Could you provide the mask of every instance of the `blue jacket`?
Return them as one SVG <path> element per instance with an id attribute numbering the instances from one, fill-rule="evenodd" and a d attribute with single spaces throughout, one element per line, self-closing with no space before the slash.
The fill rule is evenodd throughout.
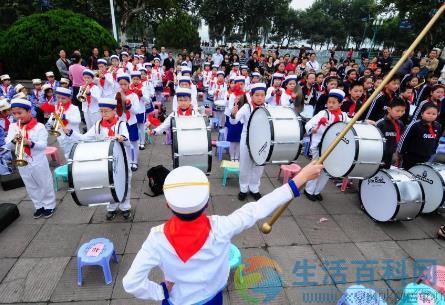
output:
<path id="1" fill-rule="evenodd" d="M 0 97 L 4 97 L 9 100 L 11 100 L 15 94 L 15 90 L 13 86 L 11 85 L 10 84 L 6 91 L 5 90 L 3 85 L 0 85 Z"/>

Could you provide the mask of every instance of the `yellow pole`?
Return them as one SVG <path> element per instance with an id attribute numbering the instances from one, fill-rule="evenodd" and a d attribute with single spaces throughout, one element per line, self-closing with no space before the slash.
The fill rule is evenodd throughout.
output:
<path id="1" fill-rule="evenodd" d="M 323 154 L 317 161 L 318 164 L 322 164 L 341 140 L 357 121 L 360 116 L 362 116 L 375 98 L 384 88 L 401 66 L 408 58 L 409 54 L 413 52 L 420 42 L 429 31 L 445 10 L 445 4 L 443 4 L 426 26 L 388 74 L 381 83 L 363 105 L 347 125 L 340 133 Z M 273 225 L 290 204 L 291 200 L 275 211 L 269 220 L 262 225 L 261 231 L 266 234 L 270 233 Z"/>

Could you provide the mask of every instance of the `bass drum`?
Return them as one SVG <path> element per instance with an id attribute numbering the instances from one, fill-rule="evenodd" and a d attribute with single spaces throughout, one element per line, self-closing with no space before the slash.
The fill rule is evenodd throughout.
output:
<path id="1" fill-rule="evenodd" d="M 187 165 L 197 167 L 206 173 L 210 173 L 212 164 L 212 154 L 211 129 L 208 123 L 208 120 L 201 116 L 180 116 L 171 118 L 172 144 L 172 150 L 173 168 Z"/>
<path id="2" fill-rule="evenodd" d="M 289 107 L 277 106 L 275 107 L 271 106 L 269 107 L 259 107 L 253 111 L 249 120 L 247 130 L 247 144 L 250 156 L 256 165 L 263 165 L 267 163 L 289 163 L 297 159 L 301 151 L 304 132 L 301 120 L 293 109 Z"/>
<path id="3" fill-rule="evenodd" d="M 372 125 L 364 123 L 356 123 L 347 133 L 324 162 L 324 167 L 327 173 L 333 177 L 346 177 L 360 179 L 365 179 L 374 175 L 380 168 L 383 157 L 384 142 L 383 137 L 379 129 Z M 334 140 L 346 126 L 347 124 L 343 122 L 338 122 L 329 126 L 325 131 L 321 140 L 320 155 L 323 154 Z"/>
<path id="4" fill-rule="evenodd" d="M 87 206 L 99 204 L 106 204 L 112 202 L 121 202 L 125 201 L 128 190 L 128 178 L 129 180 L 127 157 L 123 144 L 114 140 L 112 141 L 102 141 L 82 142 L 74 144 L 69 155 L 68 166 L 68 182 L 73 199 L 75 203 L 81 206 Z"/>
<path id="5" fill-rule="evenodd" d="M 425 163 L 416 165 L 409 170 L 414 176 L 422 185 L 425 193 L 425 205 L 421 213 L 429 213 L 437 211 L 441 213 L 445 212 L 445 207 L 444 203 L 445 199 L 445 165 L 437 163 Z"/>
<path id="6" fill-rule="evenodd" d="M 398 169 L 382 169 L 373 176 L 366 180 L 361 181 L 360 188 L 360 198 L 364 209 L 369 216 L 375 220 L 381 222 L 411 220 L 418 216 L 422 212 L 425 202 L 425 197 L 423 187 L 415 178 L 412 174 L 404 170 Z"/>

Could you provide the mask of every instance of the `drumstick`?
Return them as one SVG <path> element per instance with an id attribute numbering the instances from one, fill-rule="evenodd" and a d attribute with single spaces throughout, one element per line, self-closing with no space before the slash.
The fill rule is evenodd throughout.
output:
<path id="1" fill-rule="evenodd" d="M 433 17 L 403 55 L 377 88 L 362 106 L 347 125 L 330 145 L 317 161 L 318 164 L 322 164 L 341 140 L 357 121 L 360 116 L 362 116 L 375 98 L 383 89 L 405 61 L 407 60 L 410 53 L 412 53 L 420 42 L 429 31 L 445 10 L 445 4 L 442 4 L 441 6 Z M 269 220 L 262 225 L 261 231 L 266 234 L 270 233 L 273 225 L 281 215 L 285 211 L 292 201 L 289 201 L 274 212 Z"/>

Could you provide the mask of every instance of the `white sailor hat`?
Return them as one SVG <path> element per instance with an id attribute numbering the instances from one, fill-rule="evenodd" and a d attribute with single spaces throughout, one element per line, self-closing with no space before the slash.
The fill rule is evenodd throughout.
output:
<path id="1" fill-rule="evenodd" d="M 27 110 L 31 109 L 32 105 L 30 101 L 24 98 L 19 98 L 15 99 L 12 99 L 11 102 L 11 108 L 13 108 L 18 107 L 23 108 Z"/>
<path id="2" fill-rule="evenodd" d="M 47 90 L 51 89 L 52 91 L 52 88 L 50 84 L 44 84 L 41 89 L 45 92 Z"/>
<path id="3" fill-rule="evenodd" d="M 219 66 L 214 64 L 213 66 L 212 64 L 212 69 L 216 69 L 214 68 L 218 69 L 219 67 Z"/>
<path id="4" fill-rule="evenodd" d="M 333 97 L 337 98 L 341 103 L 345 97 L 345 92 L 343 90 L 339 89 L 331 89 L 328 94 L 328 97 Z"/>
<path id="5" fill-rule="evenodd" d="M 100 58 L 102 59 L 98 59 L 97 62 L 97 64 L 102 64 L 107 65 L 108 63 L 106 59 Z"/>
<path id="6" fill-rule="evenodd" d="M 229 77 L 229 82 L 231 82 L 235 81 L 236 77 L 233 75 Z"/>
<path id="7" fill-rule="evenodd" d="M 284 80 L 283 85 L 286 85 L 289 81 L 293 81 L 291 80 L 297 81 L 298 79 L 296 75 L 289 75 L 287 76 L 286 76 Z"/>
<path id="8" fill-rule="evenodd" d="M 276 72 L 272 75 L 273 80 L 274 79 L 282 79 L 280 80 L 284 79 L 285 75 L 284 77 L 284 74 Z"/>
<path id="9" fill-rule="evenodd" d="M 250 75 L 253 77 L 257 77 L 261 78 L 261 74 L 257 72 L 254 72 Z"/>
<path id="10" fill-rule="evenodd" d="M 191 74 L 192 70 L 188 67 L 183 67 L 181 70 L 181 74 L 184 75 L 182 74 L 187 73 Z"/>
<path id="11" fill-rule="evenodd" d="M 204 62 L 204 66 L 210 66 L 210 63 L 208 62 Z"/>
<path id="12" fill-rule="evenodd" d="M 250 91 L 252 94 L 256 92 L 257 91 L 261 90 L 266 92 L 267 91 L 267 87 L 265 83 L 256 83 L 251 86 Z"/>
<path id="13" fill-rule="evenodd" d="M 239 67 L 240 66 L 239 62 L 234 62 L 233 65 L 235 67 Z"/>
<path id="14" fill-rule="evenodd" d="M 17 92 L 18 92 L 25 88 L 22 84 L 17 84 L 14 89 L 16 93 Z"/>
<path id="15" fill-rule="evenodd" d="M 245 83 L 245 77 L 240 75 L 241 76 L 236 76 L 234 80 L 236 82 L 234 83 L 238 83 L 240 82 Z"/>
<path id="16" fill-rule="evenodd" d="M 85 69 L 82 73 L 82 75 L 87 75 L 92 77 L 93 79 L 95 76 L 95 75 L 94 71 L 93 71 L 89 69 Z"/>
<path id="17" fill-rule="evenodd" d="M 152 68 L 150 67 L 152 67 L 152 63 L 148 62 L 146 63 L 144 63 L 143 66 L 147 68 L 148 67 Z"/>
<path id="18" fill-rule="evenodd" d="M 186 61 L 183 61 L 181 64 L 181 66 L 188 66 Z"/>
<path id="19" fill-rule="evenodd" d="M 191 97 L 192 91 L 191 93 L 191 89 L 187 88 L 178 87 L 176 91 L 176 96 L 179 97 L 183 96 L 187 96 Z"/>
<path id="20" fill-rule="evenodd" d="M 115 59 L 119 61 L 119 56 L 115 55 L 111 55 L 110 57 L 110 61 L 111 60 Z"/>
<path id="21" fill-rule="evenodd" d="M 121 51 L 121 56 L 129 56 L 128 52 L 124 51 L 122 53 Z"/>
<path id="22" fill-rule="evenodd" d="M 62 87 L 57 87 L 55 90 L 55 94 L 57 95 L 61 95 L 67 97 L 71 97 L 72 92 L 71 91 L 70 89 Z"/>
<path id="23" fill-rule="evenodd" d="M 177 77 L 178 83 L 179 84 L 183 82 L 191 83 L 191 78 L 188 76 L 180 75 L 182 76 L 179 76 Z"/>
<path id="24" fill-rule="evenodd" d="M 209 198 L 209 191 L 210 185 L 207 177 L 200 169 L 190 166 L 181 166 L 171 171 L 167 176 L 164 183 L 164 193 L 168 206 L 175 212 L 179 214 L 192 214 L 203 210 L 207 205 Z"/>
<path id="25" fill-rule="evenodd" d="M 217 75 L 221 75 L 225 76 L 225 72 L 221 70 L 219 70 L 218 72 L 217 70 Z"/>
<path id="26" fill-rule="evenodd" d="M 160 58 L 158 57 L 154 57 L 153 61 L 159 61 L 160 63 Z"/>
<path id="27" fill-rule="evenodd" d="M 140 72 L 145 72 L 146 74 L 147 70 L 145 67 L 142 67 L 140 68 L 139 69 Z"/>
<path id="28" fill-rule="evenodd" d="M 135 77 L 139 77 L 140 79 L 141 75 L 141 72 L 139 71 L 132 71 L 130 75 L 131 75 L 131 78 Z"/>
<path id="29" fill-rule="evenodd" d="M 245 69 L 248 70 L 249 69 L 247 65 L 241 65 L 240 67 L 241 69 Z"/>
<path id="30" fill-rule="evenodd" d="M 0 81 L 9 80 L 10 80 L 10 76 L 7 74 L 2 75 L 0 77 Z"/>
<path id="31" fill-rule="evenodd" d="M 21 92 L 17 93 L 13 96 L 13 99 L 27 99 L 27 97 L 25 93 Z"/>
<path id="32" fill-rule="evenodd" d="M 37 79 L 39 78 L 35 79 L 32 79 L 32 83 L 33 85 L 37 85 L 42 83 L 41 79 Z"/>
<path id="33" fill-rule="evenodd" d="M 116 108 L 117 102 L 114 98 L 109 98 L 103 97 L 98 99 L 98 103 L 99 107 L 105 107 L 113 109 Z"/>
<path id="34" fill-rule="evenodd" d="M 61 78 L 60 81 L 60 83 L 64 83 L 69 84 L 70 83 L 69 79 L 65 78 Z"/>
<path id="35" fill-rule="evenodd" d="M 117 79 L 116 79 L 118 83 L 121 80 L 127 80 L 125 81 L 129 82 L 131 81 L 130 76 L 130 75 L 126 73 L 122 73 L 117 75 Z"/>
<path id="36" fill-rule="evenodd" d="M 45 76 L 48 77 L 53 76 L 54 78 L 54 73 L 51 71 L 49 71 L 45 73 Z"/>
<path id="37" fill-rule="evenodd" d="M 9 109 L 11 108 L 10 104 L 6 99 L 2 99 L 1 101 L 0 99 L 0 111 L 4 111 Z"/>

